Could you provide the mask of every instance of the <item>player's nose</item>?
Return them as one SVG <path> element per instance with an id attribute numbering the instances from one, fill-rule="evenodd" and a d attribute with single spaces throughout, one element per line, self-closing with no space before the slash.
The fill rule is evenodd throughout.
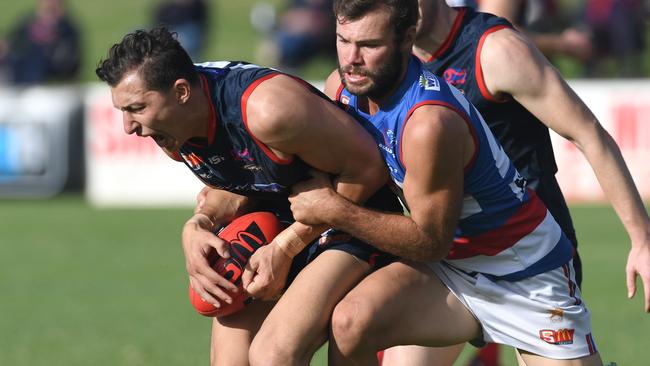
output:
<path id="1" fill-rule="evenodd" d="M 355 45 L 351 45 L 348 49 L 347 56 L 347 60 L 348 64 L 353 65 L 358 65 L 362 63 L 361 51 L 359 47 Z"/>
<path id="2" fill-rule="evenodd" d="M 138 129 L 139 125 L 132 117 L 129 112 L 124 112 L 123 115 L 123 126 L 125 133 L 130 135 L 131 134 L 135 133 Z"/>

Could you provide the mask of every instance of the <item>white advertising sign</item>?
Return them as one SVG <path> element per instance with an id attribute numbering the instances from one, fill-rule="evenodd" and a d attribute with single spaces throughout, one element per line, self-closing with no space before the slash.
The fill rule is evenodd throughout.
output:
<path id="1" fill-rule="evenodd" d="M 618 144 L 634 180 L 645 202 L 650 200 L 650 137 L 650 80 L 606 81 L 571 81 L 570 85 L 583 100 Z M 558 181 L 567 199 L 572 202 L 596 202 L 605 201 L 605 197 L 591 167 L 583 155 L 573 144 L 554 133 L 551 134 L 559 171 L 557 175 Z M 565 123 L 572 123 L 568 119 Z"/>
<path id="2" fill-rule="evenodd" d="M 103 85 L 94 85 L 87 90 L 86 105 L 87 197 L 91 203 L 100 206 L 168 206 L 173 205 L 190 206 L 194 204 L 196 195 L 203 185 L 184 165 L 168 158 L 152 140 L 127 135 L 123 132 L 121 113 L 112 106 L 109 89 Z M 618 144 L 641 194 L 646 201 L 650 200 L 650 146 L 650 80 L 612 81 L 571 81 L 570 85 L 583 100 Z M 570 142 L 551 132 L 559 171 L 557 177 L 564 194 L 570 202 L 604 202 L 605 198 L 590 166 L 580 151 Z"/>
<path id="3" fill-rule="evenodd" d="M 86 143 L 87 165 L 86 193 L 88 201 L 97 206 L 190 206 L 194 204 L 196 195 L 203 185 L 184 164 L 171 159 L 157 146 L 153 140 L 125 134 L 123 129 L 121 112 L 113 107 L 109 89 L 103 85 L 89 87 L 86 98 Z"/>

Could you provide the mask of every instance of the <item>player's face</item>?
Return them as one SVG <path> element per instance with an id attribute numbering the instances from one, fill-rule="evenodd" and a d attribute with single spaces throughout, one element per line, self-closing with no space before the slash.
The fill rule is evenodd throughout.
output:
<path id="1" fill-rule="evenodd" d="M 390 24 L 390 14 L 385 10 L 377 10 L 370 13 L 357 20 L 351 21 L 339 18 L 337 22 L 337 50 L 339 66 L 339 72 L 343 83 L 349 92 L 356 95 L 379 99 L 389 94 L 397 84 L 401 75 L 407 57 L 404 53 L 404 49 L 409 47 L 399 47 L 395 41 L 395 35 Z"/>
<path id="2" fill-rule="evenodd" d="M 135 134 L 141 137 L 152 137 L 160 147 L 174 152 L 189 138 L 179 126 L 180 114 L 181 113 L 178 102 L 172 88 L 167 92 L 148 90 L 136 70 L 127 74 L 111 91 L 114 106 L 122 111 L 124 132 L 128 134 Z"/>

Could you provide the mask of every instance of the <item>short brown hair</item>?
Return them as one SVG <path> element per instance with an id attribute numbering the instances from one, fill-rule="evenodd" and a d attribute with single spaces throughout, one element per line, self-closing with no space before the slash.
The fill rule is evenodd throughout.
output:
<path id="1" fill-rule="evenodd" d="M 116 86 L 126 74 L 134 70 L 138 70 L 147 88 L 151 90 L 164 91 L 172 87 L 175 81 L 182 78 L 188 80 L 192 85 L 199 82 L 198 74 L 190 57 L 177 40 L 175 34 L 162 27 L 157 27 L 149 31 L 139 30 L 128 34 L 118 43 L 113 45 L 108 52 L 108 57 L 100 62 L 96 72 L 98 77 L 112 87 Z"/>
<path id="2" fill-rule="evenodd" d="M 337 19 L 342 18 L 350 20 L 356 20 L 364 16 L 371 11 L 381 8 L 387 9 L 391 15 L 390 21 L 394 31 L 397 42 L 401 42 L 404 38 L 407 31 L 411 26 L 416 26 L 419 14 L 418 0 L 334 0 L 333 7 L 334 13 Z"/>

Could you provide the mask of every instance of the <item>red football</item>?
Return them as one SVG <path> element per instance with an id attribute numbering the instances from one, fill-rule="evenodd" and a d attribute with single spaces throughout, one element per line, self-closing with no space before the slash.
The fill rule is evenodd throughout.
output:
<path id="1" fill-rule="evenodd" d="M 258 248 L 271 242 L 276 235 L 282 231 L 284 227 L 273 213 L 267 212 L 254 212 L 237 218 L 220 231 L 217 235 L 222 239 L 230 243 L 231 258 L 226 259 L 219 257 L 215 252 L 208 258 L 213 268 L 222 276 L 238 286 L 241 291 L 236 294 L 230 294 L 233 299 L 232 305 L 221 301 L 221 307 L 217 308 L 202 299 L 190 286 L 189 291 L 190 302 L 197 312 L 205 316 L 224 316 L 232 314 L 242 309 L 249 300 L 248 296 L 242 288 L 241 275 L 248 260 Z"/>

